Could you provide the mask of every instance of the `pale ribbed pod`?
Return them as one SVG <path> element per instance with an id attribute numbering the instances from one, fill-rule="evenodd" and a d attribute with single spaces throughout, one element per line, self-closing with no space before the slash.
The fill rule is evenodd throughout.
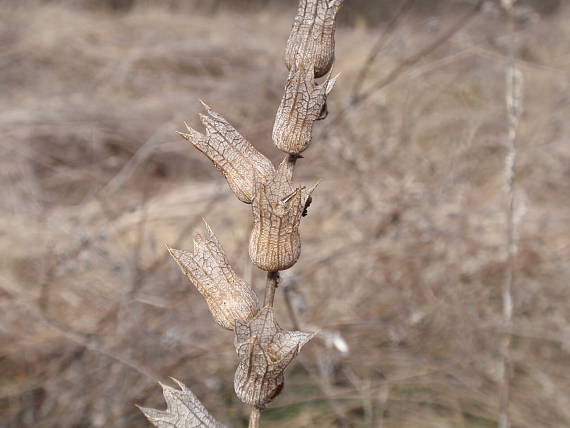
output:
<path id="1" fill-rule="evenodd" d="M 257 316 L 247 323 L 236 322 L 235 339 L 236 351 L 238 355 L 238 365 L 234 379 L 234 389 L 239 399 L 244 403 L 263 408 L 281 392 L 284 381 L 284 371 L 300 350 L 315 334 L 298 331 L 288 331 L 281 329 L 274 319 L 273 307 L 265 307 L 259 311 Z"/>
<path id="2" fill-rule="evenodd" d="M 263 182 L 268 180 L 276 173 L 272 162 L 257 150 L 232 126 L 219 114 L 213 111 L 207 104 L 203 103 L 208 115 L 201 114 L 200 118 L 206 130 L 206 136 L 186 125 L 188 132 L 179 134 L 210 159 L 216 167 L 225 177 L 231 189 L 241 201 L 248 203 L 252 202 L 256 182 Z"/>
<path id="3" fill-rule="evenodd" d="M 312 131 L 314 122 L 321 116 L 325 106 L 327 96 L 333 88 L 336 78 L 330 79 L 330 74 L 322 84 L 316 84 L 313 75 L 313 64 L 295 66 L 291 69 L 280 105 L 277 112 L 272 135 L 274 144 L 282 151 L 294 155 L 298 155 L 308 147 L 312 139 Z"/>
<path id="4" fill-rule="evenodd" d="M 273 180 L 266 184 L 262 183 L 257 183 L 255 196 L 252 205 L 254 224 L 249 243 L 249 250 L 250 258 L 258 268 L 267 271 L 277 271 L 289 268 L 298 260 L 301 250 L 301 243 L 299 229 L 301 218 L 309 197 L 314 188 L 308 189 L 301 187 L 294 189 L 291 184 L 287 158 L 281 163 Z"/>
<path id="5" fill-rule="evenodd" d="M 191 280 L 205 300 L 216 322 L 221 326 L 229 330 L 234 330 L 235 320 L 246 321 L 255 316 L 258 308 L 258 300 L 253 288 L 243 280 L 239 278 L 229 263 L 220 244 L 208 226 L 206 240 L 200 235 L 196 236 L 193 252 L 173 249 L 168 249 L 187 277 Z"/>
<path id="6" fill-rule="evenodd" d="M 322 77 L 331 70 L 334 60 L 336 16 L 344 0 L 301 0 L 298 9 L 287 44 L 285 55 L 285 62 L 289 70 L 293 69 L 296 64 L 309 63 L 314 64 L 314 77 Z"/>

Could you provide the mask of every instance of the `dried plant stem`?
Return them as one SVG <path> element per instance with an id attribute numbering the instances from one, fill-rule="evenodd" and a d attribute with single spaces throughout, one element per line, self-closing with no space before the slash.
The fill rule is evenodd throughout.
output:
<path id="1" fill-rule="evenodd" d="M 282 390 L 284 383 L 284 371 L 301 349 L 316 333 L 283 330 L 276 322 L 273 307 L 281 272 L 297 263 L 301 251 L 300 222 L 311 202 L 311 194 L 315 187 L 293 187 L 292 178 L 296 161 L 311 142 L 313 122 L 325 117 L 327 96 L 334 86 L 336 78 L 331 78 L 330 72 L 334 61 L 334 42 L 335 18 L 344 0 L 301 0 L 286 49 L 286 64 L 290 71 L 282 100 L 276 115 L 272 137 L 276 147 L 288 154 L 277 168 L 239 133 L 229 122 L 203 102 L 206 114 L 199 115 L 206 132 L 202 133 L 186 125 L 188 132 L 179 134 L 213 162 L 226 179 L 230 188 L 239 200 L 252 206 L 253 226 L 249 242 L 249 255 L 252 262 L 267 274 L 264 301 L 261 309 L 253 288 L 235 273 L 220 243 L 206 223 L 206 235 L 196 234 L 193 252 L 169 248 L 170 253 L 183 271 L 205 299 L 216 322 L 223 328 L 234 331 L 238 362 L 234 378 L 234 389 L 238 398 L 244 403 L 252 406 L 249 427 L 259 427 L 261 412 Z M 180 427 L 198 422 L 200 426 L 217 427 L 221 426 L 182 382 L 179 391 L 163 386 L 167 410 L 141 408 L 143 412 L 156 427 L 166 423 Z M 295 316 L 291 302 L 286 300 L 291 316 Z M 326 82 L 319 83 L 314 79 L 327 75 Z M 199 422 L 202 415 L 207 415 L 208 423 Z"/>
<path id="2" fill-rule="evenodd" d="M 506 221 L 507 225 L 506 230 L 507 260 L 505 278 L 502 291 L 502 313 L 504 334 L 500 342 L 501 360 L 500 415 L 498 424 L 499 428 L 510 428 L 511 424 L 509 413 L 511 391 L 510 386 L 510 378 L 512 370 L 512 364 L 510 352 L 513 308 L 512 292 L 515 282 L 515 270 L 517 250 L 517 230 L 515 206 L 516 164 L 517 160 L 516 141 L 518 124 L 521 112 L 522 96 L 522 86 L 520 73 L 516 67 L 515 60 L 516 38 L 513 8 L 514 0 L 503 0 L 503 5 L 507 12 L 510 38 L 506 76 L 506 98 L 508 122 L 507 152 L 505 158 L 505 191 L 507 198 Z"/>
<path id="3" fill-rule="evenodd" d="M 251 411 L 248 428 L 259 428 L 260 426 L 260 420 L 261 410 L 257 407 L 253 406 Z"/>
<path id="4" fill-rule="evenodd" d="M 267 275 L 266 286 L 265 291 L 264 302 L 264 306 L 268 306 L 273 307 L 275 292 L 278 286 L 279 280 L 279 274 L 278 270 L 273 272 L 268 272 Z"/>

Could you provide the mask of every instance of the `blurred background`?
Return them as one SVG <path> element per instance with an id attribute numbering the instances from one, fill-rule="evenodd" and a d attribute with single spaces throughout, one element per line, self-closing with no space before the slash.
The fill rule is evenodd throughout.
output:
<path id="1" fill-rule="evenodd" d="M 570 427 L 570 121 L 570 5 L 560 0 L 520 0 L 515 7 L 517 66 L 523 74 L 523 108 L 517 140 L 515 223 L 519 241 L 513 292 L 513 324 L 506 330 L 502 320 L 501 292 L 507 272 L 507 196 L 504 189 L 508 121 L 505 104 L 505 78 L 510 37 L 505 14 L 497 2 L 487 1 L 478 9 L 468 0 L 347 0 L 339 18 L 335 71 L 343 73 L 329 99 L 329 117 L 315 126 L 313 141 L 295 175 L 303 185 L 321 181 L 302 227 L 303 251 L 300 261 L 285 277 L 276 299 L 278 321 L 286 329 L 293 325 L 282 295 L 287 292 L 303 330 L 322 329 L 287 372 L 284 392 L 263 415 L 264 427 L 495 427 L 498 421 L 502 362 L 501 339 L 510 336 L 512 371 L 510 412 L 514 428 Z M 234 351 L 232 334 L 215 325 L 203 300 L 168 255 L 164 244 L 188 250 L 205 217 L 220 239 L 237 271 L 261 292 L 265 276 L 250 265 L 246 248 L 251 225 L 250 208 L 237 200 L 209 161 L 175 134 L 187 122 L 199 130 L 200 98 L 226 117 L 247 139 L 275 162 L 281 158 L 271 141 L 272 125 L 287 73 L 281 58 L 296 9 L 296 1 L 146 0 L 0 0 L 0 425 L 4 427 L 121 427 L 150 426 L 134 405 L 164 408 L 159 381 L 174 377 L 187 384 L 218 419 L 239 428 L 247 423 L 248 410 L 233 394 Z"/>

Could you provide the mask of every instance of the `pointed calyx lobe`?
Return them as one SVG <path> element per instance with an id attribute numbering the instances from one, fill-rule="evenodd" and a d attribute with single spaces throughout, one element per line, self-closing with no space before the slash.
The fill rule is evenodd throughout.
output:
<path id="1" fill-rule="evenodd" d="M 216 167 L 225 177 L 231 189 L 241 201 L 248 203 L 252 202 L 256 182 L 264 182 L 271 178 L 275 172 L 274 167 L 270 160 L 253 147 L 246 139 L 219 114 L 203 103 L 208 115 L 201 114 L 200 118 L 206 130 L 206 136 L 186 125 L 189 133 L 180 133 L 181 136 L 187 140 L 210 159 Z"/>
<path id="2" fill-rule="evenodd" d="M 282 329 L 276 324 L 272 307 L 264 307 L 259 312 L 257 316 L 247 323 L 236 321 L 235 338 L 235 344 L 238 357 L 238 366 L 235 373 L 234 384 L 235 391 L 239 399 L 246 404 L 263 408 L 279 394 L 283 386 L 284 380 L 284 371 L 300 350 L 302 346 L 316 334 L 297 331 L 287 331 Z"/>
<path id="3" fill-rule="evenodd" d="M 327 96 L 333 88 L 336 78 L 331 79 L 330 74 L 324 82 L 317 84 L 313 76 L 313 63 L 294 65 L 289 74 L 280 105 L 277 112 L 272 135 L 274 143 L 281 151 L 294 155 L 298 155 L 308 147 L 312 138 L 313 123 L 319 118 L 325 105 Z"/>
<path id="4" fill-rule="evenodd" d="M 287 269 L 293 265 L 298 260 L 301 250 L 301 243 L 299 229 L 301 218 L 314 187 L 309 189 L 303 187 L 293 188 L 291 182 L 292 166 L 285 157 L 271 181 L 267 183 L 257 183 L 255 195 L 252 205 L 254 224 L 249 243 L 249 255 L 254 264 L 259 268 L 266 271 L 277 271 Z"/>
<path id="5" fill-rule="evenodd" d="M 314 77 L 321 77 L 330 71 L 334 60 L 336 16 L 344 0 L 300 0 L 299 6 L 287 44 L 285 55 L 285 62 L 289 70 L 293 69 L 295 65 L 313 63 L 314 67 Z"/>
<path id="6" fill-rule="evenodd" d="M 164 411 L 151 408 L 147 408 L 139 407 L 148 420 L 155 426 L 159 428 L 225 428 L 225 425 L 218 422 L 209 414 L 207 410 L 193 393 L 181 382 L 175 379 L 171 379 L 177 383 L 180 389 L 176 389 L 169 386 L 161 384 L 167 407 Z"/>
<path id="7" fill-rule="evenodd" d="M 185 274 L 196 287 L 205 300 L 216 322 L 225 329 L 233 330 L 236 320 L 244 322 L 250 319 L 257 313 L 258 305 L 258 300 L 253 288 L 237 275 L 229 263 L 222 247 L 210 228 L 206 224 L 207 232 L 205 238 L 198 234 L 195 239 L 193 252 L 169 249 L 170 253 Z"/>

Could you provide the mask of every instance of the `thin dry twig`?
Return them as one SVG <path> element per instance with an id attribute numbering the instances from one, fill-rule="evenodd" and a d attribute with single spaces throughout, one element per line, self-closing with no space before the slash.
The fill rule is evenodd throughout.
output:
<path id="1" fill-rule="evenodd" d="M 516 182 L 517 150 L 516 145 L 517 133 L 522 107 L 522 75 L 515 62 L 516 54 L 516 37 L 514 17 L 514 4 L 516 0 L 503 0 L 502 4 L 507 12 L 508 28 L 510 38 L 509 43 L 508 60 L 506 70 L 506 103 L 508 119 L 507 151 L 504 163 L 504 188 L 507 199 L 506 222 L 506 235 L 507 259 L 505 277 L 502 292 L 503 327 L 505 331 L 500 342 L 501 361 L 500 366 L 501 379 L 500 390 L 500 414 L 498 426 L 502 428 L 510 428 L 511 424 L 509 411 L 511 392 L 512 359 L 511 354 L 511 333 L 513 322 L 513 298 L 512 294 L 515 283 L 516 273 L 517 243 L 518 235 L 516 215 Z"/>

